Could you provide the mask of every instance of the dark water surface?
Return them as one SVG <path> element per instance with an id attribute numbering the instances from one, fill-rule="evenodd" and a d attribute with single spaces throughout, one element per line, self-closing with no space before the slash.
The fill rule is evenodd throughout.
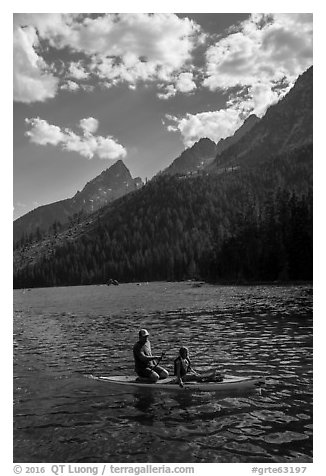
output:
<path id="1" fill-rule="evenodd" d="M 192 283 L 151 283 L 147 285 L 94 286 L 21 290 L 14 291 L 14 461 L 19 462 L 167 462 L 224 462 L 312 462 L 312 287 L 307 285 L 293 286 L 197 286 Z M 179 393 L 175 395 L 159 391 L 142 391 L 112 388 L 109 384 L 90 379 L 87 375 L 133 374 L 132 347 L 140 327 L 147 327 L 151 333 L 152 350 L 156 353 L 169 348 L 164 364 L 172 372 L 172 362 L 181 343 L 189 346 L 194 367 L 201 370 L 217 367 L 231 375 L 265 376 L 267 384 L 261 393 L 224 395 Z"/>

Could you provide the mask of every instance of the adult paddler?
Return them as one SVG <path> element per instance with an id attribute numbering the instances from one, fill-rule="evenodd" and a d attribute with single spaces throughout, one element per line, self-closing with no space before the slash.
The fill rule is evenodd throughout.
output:
<path id="1" fill-rule="evenodd" d="M 168 372 L 162 367 L 158 365 L 155 361 L 156 360 L 160 361 L 164 354 L 163 352 L 161 356 L 153 356 L 151 351 L 151 347 L 149 339 L 149 332 L 145 329 L 140 329 L 139 334 L 139 340 L 134 344 L 133 348 L 133 352 L 135 363 L 135 371 L 139 377 L 148 379 L 154 383 L 160 379 L 164 379 L 168 377 Z"/>

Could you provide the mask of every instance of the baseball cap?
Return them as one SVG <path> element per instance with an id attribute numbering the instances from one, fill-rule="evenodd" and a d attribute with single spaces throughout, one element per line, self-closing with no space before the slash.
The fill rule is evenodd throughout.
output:
<path id="1" fill-rule="evenodd" d="M 139 337 L 142 337 L 149 336 L 149 332 L 145 329 L 140 329 L 139 333 Z"/>

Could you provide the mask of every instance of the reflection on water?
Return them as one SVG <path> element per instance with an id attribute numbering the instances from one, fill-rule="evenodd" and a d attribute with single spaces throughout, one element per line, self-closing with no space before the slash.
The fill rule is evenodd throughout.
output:
<path id="1" fill-rule="evenodd" d="M 97 286 L 69 288 L 34 289 L 29 292 L 14 291 L 14 457 L 17 462 L 299 462 L 312 462 L 312 291 L 310 286 L 254 286 L 250 287 L 212 286 L 193 287 L 191 283 L 154 283 L 140 286 L 130 284 L 117 287 Z M 127 390 L 87 378 L 87 375 L 125 375 L 134 373 L 131 351 L 139 327 L 149 327 L 153 352 L 169 349 L 164 364 L 171 373 L 173 360 L 181 344 L 189 346 L 194 367 L 199 371 L 218 367 L 222 372 L 233 375 L 266 376 L 267 384 L 261 392 L 220 395 L 179 393 L 169 394 L 163 391 Z"/>

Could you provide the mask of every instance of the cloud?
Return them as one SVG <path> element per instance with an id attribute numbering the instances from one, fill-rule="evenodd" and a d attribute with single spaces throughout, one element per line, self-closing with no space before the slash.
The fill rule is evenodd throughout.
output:
<path id="1" fill-rule="evenodd" d="M 96 55 L 101 58 L 111 57 L 118 58 L 120 63 L 126 70 L 141 66 L 141 62 L 146 69 L 154 67 L 163 70 L 168 73 L 181 68 L 187 60 L 191 59 L 191 52 L 197 40 L 200 30 L 199 25 L 187 18 L 180 18 L 174 14 L 146 14 L 136 13 L 132 14 L 103 15 L 96 18 L 86 18 L 83 22 L 74 24 L 73 30 L 69 37 L 58 37 L 58 46 L 68 46 L 76 51 L 83 51 L 89 56 Z"/>
<path id="2" fill-rule="evenodd" d="M 47 99 L 55 97 L 58 89 L 58 80 L 48 69 L 48 67 L 44 61 L 36 52 L 38 45 L 38 38 L 35 29 L 31 27 L 15 29 L 13 36 L 13 92 L 14 100 L 25 103 L 29 103 L 37 101 L 44 101 Z"/>
<path id="3" fill-rule="evenodd" d="M 167 114 L 166 117 L 170 123 L 167 127 L 168 130 L 175 132 L 179 131 L 183 137 L 185 146 L 189 147 L 201 138 L 203 137 L 207 137 L 217 142 L 222 138 L 232 135 L 240 126 L 242 121 L 237 110 L 231 108 L 217 111 L 207 112 L 196 114 L 188 114 L 181 119 Z"/>
<path id="4" fill-rule="evenodd" d="M 88 79 L 89 75 L 89 72 L 87 72 L 80 62 L 74 62 L 70 63 L 68 72 L 69 76 L 73 78 L 73 79 L 80 80 Z"/>
<path id="5" fill-rule="evenodd" d="M 161 85 L 162 91 L 163 92 L 158 92 L 157 95 L 159 99 L 167 100 L 168 99 L 175 96 L 177 92 L 177 90 L 173 84 L 171 84 L 164 86 L 163 84 Z"/>
<path id="6" fill-rule="evenodd" d="M 228 96 L 224 108 L 214 112 L 205 112 L 193 115 L 189 113 L 183 117 L 170 117 L 170 123 L 167 130 L 181 132 L 185 145 L 189 146 L 202 137 L 208 137 L 215 141 L 233 134 L 247 116 L 253 113 L 261 117 L 270 105 L 274 104 L 290 90 L 298 76 L 312 64 L 312 14 L 252 14 L 247 20 L 232 28 L 226 36 L 222 37 L 208 48 L 206 52 L 206 71 L 202 86 L 206 87 L 213 91 L 221 90 Z"/>
<path id="7" fill-rule="evenodd" d="M 38 32 L 39 36 L 43 38 L 48 38 L 53 43 L 52 39 L 69 36 L 73 22 L 78 19 L 79 15 L 73 14 L 49 13 L 19 13 L 14 15 L 13 21 L 14 25 L 14 29 L 24 28 L 27 26 L 31 27 Z"/>
<path id="8" fill-rule="evenodd" d="M 80 87 L 75 81 L 67 80 L 66 82 L 61 85 L 60 89 L 65 90 L 72 91 L 76 91 L 80 89 Z"/>
<path id="9" fill-rule="evenodd" d="M 246 109 L 249 113 L 254 112 L 256 115 L 261 116 L 264 114 L 269 106 L 278 102 L 281 96 L 282 96 L 287 92 L 289 88 L 286 88 L 282 91 L 277 91 L 272 89 L 268 84 L 261 83 L 257 83 L 249 88 L 248 95 L 248 99 L 240 103 L 241 108 L 244 112 Z"/>
<path id="10" fill-rule="evenodd" d="M 177 77 L 173 78 L 174 83 L 165 85 L 164 83 L 158 85 L 158 88 L 162 90 L 156 94 L 161 99 L 168 99 L 175 96 L 178 92 L 185 93 L 190 93 L 197 88 L 196 84 L 193 80 L 193 72 L 181 72 Z"/>
<path id="11" fill-rule="evenodd" d="M 133 87 L 138 81 L 160 81 L 169 82 L 191 62 L 193 50 L 204 39 L 199 25 L 188 18 L 181 18 L 171 13 L 140 14 L 106 14 L 94 16 L 71 14 L 15 14 L 14 19 L 16 42 L 14 49 L 18 59 L 14 64 L 15 76 L 17 80 L 15 100 L 27 102 L 38 100 L 43 101 L 56 95 L 58 89 L 77 90 L 72 84 L 91 79 L 90 74 L 95 81 L 105 83 L 107 87 L 126 81 Z M 52 52 L 64 50 L 68 53 L 83 55 L 83 60 L 70 62 L 62 71 L 54 68 L 52 74 L 44 59 L 47 45 L 52 48 Z M 188 92 L 193 86 L 190 79 L 182 76 L 178 81 L 177 90 Z M 30 85 L 28 91 L 20 91 Z M 58 84 L 62 81 L 63 85 L 59 88 Z M 24 52 L 24 58 L 19 60 Z"/>
<path id="12" fill-rule="evenodd" d="M 85 135 L 87 135 L 95 133 L 98 128 L 99 124 L 99 121 L 96 119 L 92 117 L 88 117 L 90 118 L 81 119 L 79 124 L 81 129 L 83 130 Z"/>
<path id="13" fill-rule="evenodd" d="M 46 121 L 39 118 L 26 118 L 25 120 L 26 124 L 30 125 L 31 129 L 24 134 L 29 137 L 31 142 L 41 145 L 57 145 L 64 140 L 64 134 L 59 127 L 52 125 L 48 124 Z"/>
<path id="14" fill-rule="evenodd" d="M 264 113 L 269 105 L 275 102 L 295 80 L 298 76 L 312 64 L 312 14 L 254 14 L 239 25 L 239 30 L 228 35 L 209 47 L 206 53 L 206 77 L 202 84 L 213 91 L 221 89 L 226 91 L 233 87 L 248 87 L 251 94 L 252 103 L 256 114 Z M 282 82 L 284 83 L 284 90 L 274 88 Z M 241 102 L 241 94 L 238 101 Z"/>
<path id="15" fill-rule="evenodd" d="M 18 14 L 14 15 L 14 99 L 22 102 L 44 101 L 55 96 L 59 90 L 91 92 L 96 84 L 108 88 L 124 82 L 133 90 L 139 82 L 157 82 L 159 99 L 168 99 L 178 94 L 191 94 L 198 87 L 205 87 L 212 91 L 222 90 L 228 93 L 231 88 L 238 88 L 238 96 L 233 95 L 232 101 L 241 110 L 254 112 L 259 115 L 263 114 L 267 107 L 279 99 L 294 81 L 312 62 L 312 14 L 253 14 L 245 21 L 235 26 L 217 39 L 209 37 L 211 44 L 205 54 L 204 80 L 199 84 L 202 72 L 194 69 L 192 64 L 197 46 L 203 47 L 204 40 L 208 39 L 196 22 L 188 18 L 181 18 L 172 13 L 99 14 L 90 16 L 86 14 Z M 65 64 L 47 64 L 45 58 L 58 56 L 63 51 L 69 61 Z M 52 55 L 46 55 L 46 49 L 50 47 Z"/>
<path id="16" fill-rule="evenodd" d="M 84 134 L 79 135 L 68 129 L 61 130 L 58 126 L 52 125 L 40 118 L 35 118 L 25 119 L 25 122 L 32 128 L 24 134 L 34 143 L 41 145 L 51 145 L 56 146 L 60 145 L 62 149 L 76 152 L 89 159 L 97 156 L 102 159 L 116 159 L 120 157 L 125 157 L 127 153 L 125 148 L 120 144 L 111 136 L 104 137 L 100 136 L 94 136 L 93 133 L 98 129 L 98 121 L 94 118 L 91 117 L 80 120 L 79 125 Z"/>
<path id="17" fill-rule="evenodd" d="M 176 82 L 176 89 L 181 92 L 186 93 L 188 93 L 196 89 L 196 85 L 194 81 L 193 80 L 193 73 L 189 72 L 185 72 L 180 74 Z"/>
<path id="18" fill-rule="evenodd" d="M 102 16 L 92 20 L 88 19 L 79 30 L 72 47 L 78 51 L 82 47 L 92 58 L 92 72 L 102 79 L 114 84 L 123 81 L 133 84 L 139 81 L 157 81 L 171 82 L 176 73 L 180 72 L 192 58 L 192 52 L 201 40 L 202 36 L 199 25 L 187 18 L 180 18 L 174 14 L 119 14 Z"/>

